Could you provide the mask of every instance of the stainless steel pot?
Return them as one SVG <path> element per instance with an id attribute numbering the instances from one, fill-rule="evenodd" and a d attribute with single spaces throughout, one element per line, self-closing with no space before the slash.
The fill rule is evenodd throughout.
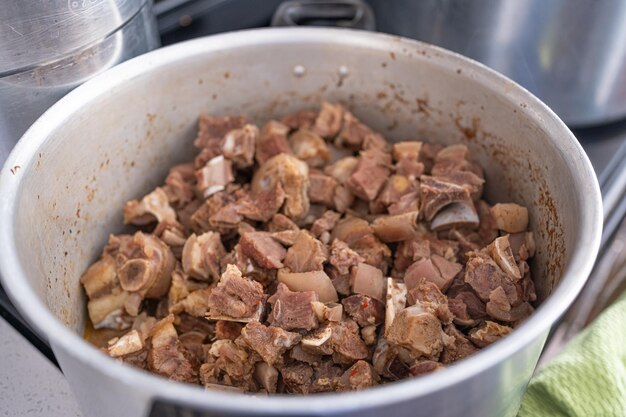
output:
<path id="1" fill-rule="evenodd" d="M 49 107 L 74 88 L 93 76 L 123 61 L 151 50 L 160 45 L 154 16 L 151 11 L 152 0 L 66 0 L 58 1 L 36 0 L 5 0 L 0 8 L 0 163 L 4 161 L 14 144 L 32 123 Z"/>
<path id="2" fill-rule="evenodd" d="M 514 1 L 488 0 L 422 0 L 418 1 L 388 0 L 290 0 L 281 5 L 274 16 L 273 25 L 312 25 L 333 24 L 357 28 L 370 27 L 362 23 L 376 21 L 376 30 L 387 33 L 413 38 L 447 48 L 477 60 L 508 76 L 528 89 L 549 105 L 569 125 L 584 126 L 608 122 L 626 117 L 626 3 L 622 0 L 536 0 Z"/>
<path id="3" fill-rule="evenodd" d="M 566 310 L 582 286 L 594 262 L 601 235 L 602 213 L 600 193 L 591 165 L 578 142 L 556 115 L 526 90 L 484 66 L 437 47 L 387 35 L 334 29 L 272 29 L 232 33 L 196 40 L 152 52 L 118 66 L 73 91 L 44 114 L 21 139 L 0 174 L 0 271 L 5 289 L 24 316 L 47 338 L 85 413 L 91 416 L 145 416 L 157 402 L 157 408 L 196 410 L 201 416 L 465 416 L 498 417 L 514 415 L 552 324 Z M 393 140 L 417 138 L 443 143 L 465 142 L 486 170 L 489 198 L 516 201 L 529 207 L 538 249 L 533 267 L 541 302 L 536 312 L 509 337 L 441 372 L 360 392 L 297 397 L 271 396 L 244 396 L 175 383 L 120 364 L 104 355 L 80 338 L 85 321 L 85 299 L 78 278 L 100 251 L 110 231 L 121 230 L 123 202 L 146 192 L 161 182 L 169 166 L 191 156 L 197 116 L 202 110 L 218 114 L 245 113 L 255 121 L 318 105 L 323 98 L 342 101 L 361 118 Z"/>

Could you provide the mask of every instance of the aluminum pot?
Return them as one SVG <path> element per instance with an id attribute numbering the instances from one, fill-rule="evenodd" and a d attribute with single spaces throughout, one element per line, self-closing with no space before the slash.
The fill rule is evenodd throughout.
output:
<path id="1" fill-rule="evenodd" d="M 600 192 L 590 163 L 574 136 L 550 109 L 517 84 L 478 63 L 434 46 L 387 35 L 336 29 L 299 29 L 289 28 L 238 32 L 191 41 L 152 52 L 120 65 L 81 86 L 52 107 L 27 131 L 11 154 L 0 176 L 0 270 L 6 290 L 23 315 L 47 338 L 86 416 L 194 415 L 199 416 L 467 416 L 496 417 L 514 416 L 552 324 L 563 314 L 582 287 L 593 264 L 601 237 L 602 213 Z M 173 382 L 118 363 L 81 339 L 86 317 L 85 300 L 78 277 L 98 255 L 110 231 L 121 231 L 123 203 L 148 191 L 162 181 L 169 166 L 191 157 L 198 113 L 204 111 L 217 114 L 244 113 L 257 122 L 295 110 L 316 107 L 324 99 L 342 101 L 362 119 L 392 140 L 418 138 L 446 144 L 465 142 L 487 173 L 487 198 L 518 202 L 528 207 L 538 250 L 532 266 L 541 303 L 535 313 L 509 336 L 469 358 L 436 373 L 359 392 L 307 396 L 254 396 L 212 391 Z"/>

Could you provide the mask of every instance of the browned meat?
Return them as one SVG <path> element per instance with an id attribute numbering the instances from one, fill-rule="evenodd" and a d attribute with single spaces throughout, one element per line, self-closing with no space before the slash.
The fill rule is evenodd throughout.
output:
<path id="1" fill-rule="evenodd" d="M 329 165 L 325 168 L 324 173 L 332 177 L 336 180 L 341 184 L 345 184 L 356 170 L 359 162 L 358 158 L 350 156 L 351 157 L 345 157 L 338 160 L 333 164 Z"/>
<path id="2" fill-rule="evenodd" d="M 474 344 L 480 348 L 486 347 L 507 335 L 513 330 L 511 327 L 505 326 L 492 321 L 486 320 L 483 326 L 472 330 L 469 334 L 469 338 Z"/>
<path id="3" fill-rule="evenodd" d="M 390 173 L 391 157 L 386 153 L 376 149 L 361 151 L 357 167 L 346 183 L 351 192 L 364 200 L 370 201 L 375 199 L 383 186 Z"/>
<path id="4" fill-rule="evenodd" d="M 382 302 L 366 295 L 356 294 L 345 298 L 341 301 L 345 311 L 349 316 L 361 326 L 378 325 L 383 322 L 385 308 Z"/>
<path id="5" fill-rule="evenodd" d="M 156 324 L 151 331 L 151 335 L 147 360 L 148 367 L 152 371 L 175 381 L 196 383 L 198 379 L 198 374 L 184 354 L 183 348 L 180 342 L 176 331 L 172 323 L 175 318 L 171 315 Z"/>
<path id="6" fill-rule="evenodd" d="M 436 358 L 443 349 L 443 343 L 441 322 L 432 314 L 424 311 L 420 306 L 412 306 L 404 309 L 397 313 L 390 327 L 386 337 L 389 343 L 408 349 L 411 353 L 417 357 L 422 356 L 432 358 Z"/>
<path id="7" fill-rule="evenodd" d="M 237 201 L 237 213 L 250 220 L 265 222 L 269 221 L 274 216 L 275 216 L 282 206 L 285 200 L 285 194 L 280 183 L 278 181 L 274 186 L 256 193 L 245 196 Z"/>
<path id="8" fill-rule="evenodd" d="M 530 268 L 536 247 L 526 208 L 513 203 L 491 205 L 482 199 L 486 183 L 483 168 L 473 161 L 465 143 L 445 146 L 412 140 L 392 144 L 338 104 L 324 103 L 320 111 L 301 111 L 266 123 L 261 130 L 241 116 L 200 116 L 195 159 L 171 168 L 163 184 L 139 200 L 132 200 L 124 207 L 124 219 L 137 233 L 111 236 L 99 259 L 82 275 L 90 321 L 104 336 L 91 340 L 100 350 L 122 362 L 177 380 L 199 384 L 208 389 L 267 394 L 284 393 L 308 394 L 359 389 L 437 371 L 502 338 L 532 314 L 537 296 Z"/>
<path id="9" fill-rule="evenodd" d="M 379 202 L 386 207 L 394 203 L 398 203 L 404 195 L 417 191 L 415 182 L 410 180 L 407 176 L 401 175 L 391 175 L 388 179 L 378 197 Z"/>
<path id="10" fill-rule="evenodd" d="M 307 231 L 300 231 L 293 245 L 288 249 L 283 264 L 293 272 L 298 272 L 321 271 L 323 268 L 323 263 L 328 259 L 328 250 L 325 245 L 315 238 Z"/>
<path id="11" fill-rule="evenodd" d="M 445 345 L 440 357 L 440 361 L 445 364 L 447 364 L 455 362 L 473 354 L 479 350 L 470 342 L 466 336 L 462 333 L 452 324 L 445 328 L 445 332 L 451 339 Z"/>
<path id="12" fill-rule="evenodd" d="M 278 213 L 273 216 L 271 220 L 267 224 L 267 229 L 269 232 L 290 231 L 299 231 L 299 227 L 290 219 L 282 214 Z"/>
<path id="13" fill-rule="evenodd" d="M 229 131 L 224 137 L 222 147 L 224 157 L 232 161 L 237 168 L 245 168 L 251 166 L 254 162 L 254 155 L 256 142 L 259 136 L 259 130 L 256 126 L 249 124 L 245 124 L 242 128 Z"/>
<path id="14" fill-rule="evenodd" d="M 154 191 L 144 197 L 141 201 L 133 200 L 127 202 L 124 208 L 124 224 L 144 225 L 156 222 L 161 222 L 165 221 L 173 223 L 176 222 L 176 213 L 169 203 L 168 197 L 165 191 L 158 186 Z"/>
<path id="15" fill-rule="evenodd" d="M 417 231 L 417 225 L 418 211 L 390 216 L 382 216 L 372 222 L 371 227 L 378 238 L 384 242 L 398 242 L 408 240 L 413 238 Z"/>
<path id="16" fill-rule="evenodd" d="M 346 110 L 343 115 L 343 125 L 341 130 L 335 140 L 335 145 L 339 147 L 344 147 L 356 150 L 360 150 L 364 143 L 366 137 L 377 134 L 374 131 L 364 124 L 359 121 L 356 117 Z"/>
<path id="17" fill-rule="evenodd" d="M 298 158 L 302 160 L 312 167 L 320 167 L 330 160 L 330 152 L 328 146 L 322 137 L 311 131 L 305 129 L 301 129 L 291 135 L 289 141 L 294 154 Z"/>
<path id="18" fill-rule="evenodd" d="M 418 305 L 425 310 L 430 312 L 436 316 L 443 324 L 449 324 L 453 321 L 453 316 L 448 306 L 448 299 L 439 289 L 434 283 L 424 280 L 422 280 L 414 287 L 409 290 L 407 294 L 407 299 L 408 305 Z"/>
<path id="19" fill-rule="evenodd" d="M 240 336 L 243 324 L 234 321 L 218 320 L 215 324 L 215 337 L 218 339 L 225 339 L 234 341 Z"/>
<path id="20" fill-rule="evenodd" d="M 471 202 L 471 197 L 467 189 L 463 187 L 453 183 L 434 177 L 421 175 L 420 188 L 421 212 L 426 220 L 431 221 L 440 210 L 452 203 L 467 202 Z"/>
<path id="21" fill-rule="evenodd" d="M 312 291 L 316 293 L 320 301 L 325 302 L 334 302 L 338 300 L 338 295 L 330 279 L 323 270 L 294 273 L 289 272 L 285 269 L 278 270 L 277 278 L 278 282 L 285 284 L 291 291 Z"/>
<path id="22" fill-rule="evenodd" d="M 515 287 L 508 277 L 500 268 L 492 258 L 485 254 L 480 252 L 471 252 L 466 267 L 465 282 L 471 286 L 482 301 L 487 302 L 490 298 L 491 292 L 497 288 L 502 287 L 510 305 L 517 305 L 519 301 L 519 296 Z"/>
<path id="23" fill-rule="evenodd" d="M 276 393 L 277 389 L 279 372 L 276 368 L 264 362 L 259 362 L 255 364 L 254 377 L 255 381 L 269 394 Z"/>
<path id="24" fill-rule="evenodd" d="M 192 234 L 186 241 L 182 253 L 182 264 L 184 272 L 197 279 L 207 280 L 210 278 L 216 282 L 220 276 L 220 260 L 227 254 L 222 244 L 219 234 L 214 232 L 208 232 L 198 236 Z"/>
<path id="25" fill-rule="evenodd" d="M 311 227 L 310 231 L 312 235 L 318 238 L 323 234 L 326 233 L 330 239 L 330 233 L 334 228 L 339 220 L 341 216 L 340 214 L 331 210 L 326 210 L 322 216 L 314 221 Z"/>
<path id="26" fill-rule="evenodd" d="M 270 188 L 274 186 L 277 182 L 280 183 L 285 193 L 285 203 L 283 206 L 283 212 L 286 216 L 295 221 L 302 219 L 307 213 L 309 209 L 309 199 L 308 195 L 309 181 L 309 170 L 307 164 L 290 155 L 282 153 L 271 158 L 264 163 L 254 174 L 251 187 L 253 192 L 257 193 Z"/>
<path id="27" fill-rule="evenodd" d="M 340 359 L 345 360 L 350 363 L 354 361 L 367 358 L 369 352 L 367 347 L 361 338 L 358 333 L 358 325 L 354 322 L 347 320 L 345 320 L 339 323 L 334 323 L 331 325 L 332 333 L 330 340 L 330 346 L 336 355 L 334 360 Z"/>
<path id="28" fill-rule="evenodd" d="M 313 378 L 314 370 L 310 365 L 303 363 L 296 363 L 281 367 L 280 372 L 286 393 L 306 394 L 310 392 L 311 380 Z"/>
<path id="29" fill-rule="evenodd" d="M 298 292 L 292 291 L 283 283 L 279 283 L 276 293 L 270 297 L 268 301 L 273 307 L 268 319 L 273 326 L 281 327 L 286 330 L 301 329 L 310 330 L 317 327 L 318 323 L 317 317 L 311 303 L 320 300 L 315 292 L 311 291 Z"/>
<path id="30" fill-rule="evenodd" d="M 491 213 L 495 220 L 497 228 L 508 233 L 517 233 L 527 231 L 529 219 L 528 216 L 528 211 L 525 207 L 512 203 L 505 204 L 499 203 L 491 207 Z"/>
<path id="31" fill-rule="evenodd" d="M 380 301 L 383 301 L 384 289 L 385 285 L 382 270 L 362 262 L 351 268 L 351 274 L 350 279 L 353 293 L 367 295 Z"/>
<path id="32" fill-rule="evenodd" d="M 309 111 L 305 110 L 285 115 L 280 121 L 291 129 L 294 130 L 303 129 L 301 128 L 307 129 L 311 128 L 315 123 L 318 113 L 314 111 Z"/>
<path id="33" fill-rule="evenodd" d="M 208 301 L 209 311 L 206 317 L 213 320 L 228 320 L 245 322 L 252 321 L 259 321 L 262 315 L 265 299 L 262 284 L 242 277 L 241 273 L 237 267 L 233 265 L 228 265 L 216 287 L 212 289 Z"/>
<path id="34" fill-rule="evenodd" d="M 200 367 L 200 379 L 205 386 L 208 385 L 217 384 L 238 387 L 246 391 L 256 390 L 255 384 L 252 382 L 254 370 L 254 362 L 248 353 L 244 348 L 240 347 L 230 340 L 218 340 L 213 343 L 207 353 L 207 362 Z"/>
<path id="35" fill-rule="evenodd" d="M 424 164 L 419 161 L 420 152 L 422 148 L 422 143 L 418 141 L 408 141 L 406 142 L 398 142 L 393 145 L 393 158 L 396 163 L 395 166 L 395 170 L 397 174 L 411 178 L 419 178 L 425 170 Z"/>
<path id="36" fill-rule="evenodd" d="M 276 364 L 285 352 L 299 342 L 301 338 L 300 334 L 286 331 L 279 327 L 271 326 L 266 326 L 257 322 L 252 322 L 247 324 L 241 331 L 241 336 L 237 341 L 237 343 L 250 348 L 256 352 L 264 361 L 270 365 Z"/>
<path id="37" fill-rule="evenodd" d="M 409 373 L 414 376 L 422 375 L 434 372 L 442 369 L 445 367 L 440 363 L 435 361 L 427 360 L 419 361 L 410 367 Z"/>
<path id="38" fill-rule="evenodd" d="M 205 166 L 196 171 L 197 185 L 198 190 L 205 198 L 225 189 L 226 185 L 234 181 L 234 177 L 232 171 L 232 164 L 230 160 L 227 160 L 221 155 L 215 157 L 207 162 Z"/>
<path id="39" fill-rule="evenodd" d="M 380 378 L 373 368 L 371 364 L 363 360 L 359 360 L 342 375 L 340 383 L 341 388 L 345 390 L 360 390 L 374 386 L 379 384 Z"/>
<path id="40" fill-rule="evenodd" d="M 327 139 L 335 137 L 339 132 L 342 126 L 343 115 L 345 110 L 340 104 L 333 104 L 326 102 L 322 102 L 321 109 L 316 119 L 312 130 L 317 134 Z"/>
<path id="41" fill-rule="evenodd" d="M 165 180 L 165 185 L 163 189 L 167 196 L 171 206 L 177 209 L 180 209 L 191 202 L 195 198 L 194 188 L 196 181 L 194 163 L 178 164 L 171 168 L 168 175 Z"/>
<path id="42" fill-rule="evenodd" d="M 337 268 L 338 273 L 344 275 L 350 273 L 350 268 L 357 265 L 363 261 L 363 258 L 357 253 L 351 249 L 350 249 L 348 245 L 340 239 L 336 238 L 331 243 L 329 260 L 330 264 Z"/>
<path id="43" fill-rule="evenodd" d="M 266 232 L 250 232 L 241 236 L 239 243 L 243 254 L 249 257 L 262 267 L 278 269 L 283 267 L 282 260 L 285 258 L 287 251 Z"/>
<path id="44" fill-rule="evenodd" d="M 462 266 L 457 263 L 449 261 L 438 255 L 434 254 L 429 258 L 423 258 L 415 262 L 406 270 L 404 278 L 405 282 L 409 288 L 413 288 L 422 278 L 435 284 L 440 290 L 444 292 L 448 289 L 456 275 L 462 270 Z"/>
<path id="45" fill-rule="evenodd" d="M 281 153 L 291 153 L 287 139 L 287 135 L 289 132 L 289 127 L 288 125 L 272 120 L 265 124 L 261 130 L 260 136 L 256 143 L 255 158 L 260 165 L 264 164 L 270 158 Z"/>
<path id="46" fill-rule="evenodd" d="M 333 208 L 335 205 L 335 193 L 338 183 L 335 179 L 318 171 L 311 171 L 309 175 L 310 187 L 308 192 L 309 198 L 312 203 L 317 203 L 325 205 L 326 207 Z"/>
<path id="47" fill-rule="evenodd" d="M 198 125 L 198 134 L 194 142 L 194 145 L 199 148 L 213 148 L 217 145 L 218 147 L 224 136 L 230 131 L 234 129 L 238 129 L 243 127 L 246 121 L 244 117 L 240 116 L 212 116 L 202 113 L 199 118 Z"/>

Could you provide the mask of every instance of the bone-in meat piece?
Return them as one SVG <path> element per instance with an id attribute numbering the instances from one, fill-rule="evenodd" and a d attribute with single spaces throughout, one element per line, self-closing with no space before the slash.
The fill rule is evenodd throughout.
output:
<path id="1" fill-rule="evenodd" d="M 205 166 L 196 172 L 197 184 L 198 189 L 205 198 L 225 189 L 226 185 L 234 181 L 234 177 L 232 171 L 232 164 L 230 160 L 226 160 L 222 155 L 213 158 L 207 162 Z"/>
<path id="2" fill-rule="evenodd" d="M 237 267 L 233 265 L 228 265 L 216 287 L 211 290 L 208 300 L 209 310 L 206 317 L 212 320 L 228 320 L 244 322 L 255 321 L 260 321 L 265 301 L 262 284 L 242 277 L 241 273 Z"/>
<path id="3" fill-rule="evenodd" d="M 310 304 L 320 300 L 314 291 L 291 291 L 284 283 L 279 283 L 276 293 L 267 300 L 272 306 L 272 311 L 267 320 L 273 325 L 280 327 L 286 330 L 301 329 L 310 330 L 318 326 L 318 320 L 312 305 Z"/>
<path id="4" fill-rule="evenodd" d="M 128 224 L 145 225 L 154 222 L 176 222 L 176 213 L 169 203 L 168 196 L 162 188 L 157 187 L 154 191 L 144 197 L 141 201 L 133 200 L 127 202 L 124 208 L 124 223 Z"/>
<path id="5" fill-rule="evenodd" d="M 220 262 L 226 253 L 219 234 L 214 232 L 208 232 L 198 236 L 192 234 L 186 241 L 182 253 L 182 262 L 183 270 L 191 276 L 198 279 L 207 280 L 210 278 L 215 281 L 219 280 L 220 276 Z"/>
<path id="6" fill-rule="evenodd" d="M 256 143 L 255 158 L 260 165 L 266 162 L 270 158 L 281 153 L 292 153 L 287 140 L 287 135 L 289 132 L 289 126 L 274 120 L 271 120 L 265 124 L 261 130 L 260 136 Z"/>
<path id="7" fill-rule="evenodd" d="M 247 124 L 240 129 L 235 129 L 228 132 L 224 137 L 222 147 L 224 157 L 230 160 L 239 168 L 245 168 L 251 166 L 254 162 L 254 155 L 256 142 L 259 136 L 259 130 L 255 125 Z"/>
<path id="8" fill-rule="evenodd" d="M 241 116 L 213 116 L 203 113 L 199 115 L 198 128 L 198 134 L 194 142 L 194 145 L 199 148 L 211 148 L 219 145 L 223 138 L 229 131 L 243 127 L 246 121 L 245 117 Z"/>

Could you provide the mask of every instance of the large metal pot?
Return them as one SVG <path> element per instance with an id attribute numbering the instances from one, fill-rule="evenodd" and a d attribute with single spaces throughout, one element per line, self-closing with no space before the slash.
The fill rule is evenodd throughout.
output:
<path id="1" fill-rule="evenodd" d="M 42 116 L 21 139 L 0 174 L 0 270 L 6 290 L 25 317 L 47 338 L 85 413 L 91 416 L 146 416 L 157 400 L 157 410 L 184 408 L 202 411 L 195 415 L 226 416 L 278 415 L 287 416 L 463 416 L 498 417 L 514 415 L 552 324 L 566 310 L 582 286 L 592 266 L 600 240 L 602 220 L 601 198 L 592 167 L 578 142 L 556 115 L 527 91 L 484 66 L 443 49 L 392 36 L 334 29 L 273 29 L 233 33 L 196 40 L 155 51 L 118 66 L 73 91 Z M 304 397 L 248 396 L 212 391 L 172 382 L 123 365 L 105 356 L 80 338 L 85 321 L 85 300 L 78 277 L 98 254 L 110 231 L 121 230 L 123 202 L 143 194 L 163 180 L 169 166 L 190 157 L 198 112 L 243 113 L 258 121 L 299 109 L 317 106 L 323 98 L 342 101 L 358 116 L 393 140 L 417 138 L 443 143 L 465 142 L 486 171 L 489 198 L 518 202 L 529 207 L 538 249 L 533 267 L 541 302 L 536 312 L 510 336 L 441 372 L 361 392 Z"/>

